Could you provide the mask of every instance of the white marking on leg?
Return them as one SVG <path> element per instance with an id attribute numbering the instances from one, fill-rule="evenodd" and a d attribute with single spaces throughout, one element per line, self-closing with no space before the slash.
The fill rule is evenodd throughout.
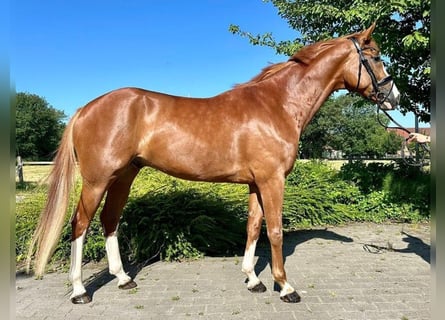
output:
<path id="1" fill-rule="evenodd" d="M 257 240 L 254 240 L 249 247 L 245 251 L 245 252 L 242 265 L 242 271 L 247 274 L 248 279 L 247 289 L 251 289 L 260 283 L 260 281 L 257 276 L 254 270 L 254 262 L 255 252 Z"/>
<path id="2" fill-rule="evenodd" d="M 285 284 L 281 290 L 280 293 L 280 297 L 286 296 L 288 294 L 295 292 L 294 288 L 287 282 L 285 282 Z"/>
<path id="3" fill-rule="evenodd" d="M 110 274 L 115 275 L 118 279 L 118 286 L 128 283 L 132 279 L 124 272 L 120 255 L 117 235 L 115 233 L 106 238 L 106 249 L 108 260 L 109 266 L 109 270 Z"/>
<path id="4" fill-rule="evenodd" d="M 84 294 L 86 290 L 82 283 L 82 272 L 81 268 L 82 264 L 82 258 L 83 244 L 86 233 L 86 229 L 80 237 L 71 242 L 71 255 L 70 270 L 69 279 L 72 283 L 73 291 L 70 297 L 71 298 Z"/>

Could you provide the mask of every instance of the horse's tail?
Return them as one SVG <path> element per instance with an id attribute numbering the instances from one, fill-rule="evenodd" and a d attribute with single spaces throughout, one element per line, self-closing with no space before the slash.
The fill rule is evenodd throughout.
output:
<path id="1" fill-rule="evenodd" d="M 69 122 L 63 134 L 61 142 L 54 160 L 54 165 L 48 180 L 49 183 L 48 196 L 45 207 L 41 213 L 39 222 L 31 240 L 28 251 L 26 269 L 29 274 L 32 258 L 35 251 L 35 257 L 34 272 L 36 277 L 41 278 L 44 273 L 46 264 L 52 255 L 60 238 L 70 200 L 70 194 L 75 182 L 76 162 L 76 158 L 73 141 L 73 128 L 80 111 L 78 111 Z"/>

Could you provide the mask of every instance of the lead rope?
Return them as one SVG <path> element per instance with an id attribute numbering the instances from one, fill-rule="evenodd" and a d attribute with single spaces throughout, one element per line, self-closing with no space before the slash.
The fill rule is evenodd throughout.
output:
<path id="1" fill-rule="evenodd" d="M 401 156 L 403 160 L 407 165 L 420 167 L 421 168 L 429 164 L 425 160 L 427 155 L 430 155 L 430 148 L 427 147 L 426 143 L 418 143 L 422 148 L 424 152 L 420 152 L 420 157 L 418 157 L 418 162 L 412 152 L 408 147 L 408 143 L 409 137 L 402 142 Z M 393 117 L 389 115 L 387 111 L 380 108 L 380 105 L 377 105 L 377 119 L 378 123 L 386 129 L 399 129 L 405 131 L 409 136 L 412 132 L 407 129 L 401 125 L 396 121 L 395 121 Z M 380 110 L 388 117 L 390 121 L 394 123 L 397 126 L 387 126 L 381 122 L 379 115 Z M 417 117 L 417 112 L 413 111 L 416 115 Z M 408 155 L 405 154 L 407 150 Z"/>

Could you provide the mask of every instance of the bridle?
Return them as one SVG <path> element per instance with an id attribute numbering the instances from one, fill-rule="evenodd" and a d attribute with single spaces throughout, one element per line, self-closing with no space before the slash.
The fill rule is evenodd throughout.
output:
<path id="1" fill-rule="evenodd" d="M 382 79 L 383 80 L 378 81 L 370 65 L 368 60 L 363 53 L 363 49 L 374 49 L 371 47 L 361 48 L 356 38 L 353 37 L 348 39 L 350 39 L 354 45 L 359 56 L 359 62 L 358 79 L 356 87 L 354 91 L 357 91 L 359 87 L 361 78 L 362 66 L 364 66 L 370 77 L 372 82 L 373 90 L 368 98 L 375 97 L 377 101 L 377 120 L 379 124 L 386 128 L 390 128 L 388 126 L 384 125 L 378 115 L 381 110 L 391 121 L 398 126 L 393 128 L 401 129 L 411 135 L 411 132 L 397 122 L 389 115 L 385 109 L 381 108 L 381 106 L 389 96 L 394 86 L 394 82 L 390 74 Z M 426 155 L 423 155 L 422 160 L 415 162 L 408 162 L 404 155 L 403 158 L 407 164 L 422 167 L 425 163 L 424 159 Z M 379 89 L 383 86 L 392 80 L 391 88 L 386 94 Z M 426 153 L 430 153 L 429 148 L 424 144 L 420 144 Z M 409 137 L 404 141 L 403 148 L 407 147 Z M 373 58 L 379 60 L 380 56 Z"/>
<path id="2" fill-rule="evenodd" d="M 368 98 L 375 97 L 379 106 L 383 104 L 390 94 L 394 85 L 392 79 L 391 75 L 385 76 L 382 80 L 378 81 L 370 65 L 368 60 L 363 53 L 364 48 L 363 50 L 360 46 L 356 38 L 352 37 L 350 39 L 353 43 L 359 56 L 359 62 L 358 79 L 355 91 L 357 91 L 360 84 L 361 76 L 362 66 L 364 66 L 370 77 L 372 82 L 373 90 Z M 391 89 L 385 94 L 384 92 L 380 91 L 380 87 L 384 86 L 391 81 L 392 81 Z M 379 56 L 373 59 L 380 59 L 380 56 Z M 370 49 L 370 47 L 364 49 Z"/>

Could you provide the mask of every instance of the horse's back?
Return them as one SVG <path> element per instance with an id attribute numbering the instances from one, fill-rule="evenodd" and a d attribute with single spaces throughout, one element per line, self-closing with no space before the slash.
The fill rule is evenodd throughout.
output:
<path id="1" fill-rule="evenodd" d="M 101 170 L 108 170 L 111 174 L 132 162 L 140 166 L 151 166 L 172 175 L 191 180 L 218 181 L 226 181 L 248 183 L 254 179 L 254 172 L 258 172 L 257 168 L 265 168 L 265 162 L 270 162 L 270 168 L 274 167 L 281 158 L 280 154 L 289 148 L 294 149 L 292 140 L 287 147 L 277 129 L 283 123 L 273 118 L 278 116 L 260 109 L 262 105 L 254 99 L 243 96 L 242 90 L 233 90 L 211 98 L 190 98 L 175 96 L 134 88 L 126 88 L 113 91 L 94 100 L 81 109 L 74 133 L 76 150 L 82 168 L 82 162 L 95 167 L 103 165 L 98 170 L 90 169 L 92 175 Z"/>
<path id="2" fill-rule="evenodd" d="M 79 114 L 74 127 L 74 143 L 80 166 L 86 170 L 91 170 L 85 175 L 93 175 L 106 169 L 112 171 L 123 167 L 134 160 L 140 166 L 147 165 L 152 166 L 174 175 L 187 171 L 187 162 L 202 163 L 198 158 L 203 158 L 212 154 L 212 150 L 209 146 L 212 140 L 221 141 L 223 134 L 218 135 L 214 125 L 208 126 L 210 122 L 223 122 L 210 106 L 206 99 L 197 99 L 180 97 L 137 88 L 123 88 L 112 91 L 97 98 L 78 110 Z M 86 169 L 94 166 L 98 170 Z M 215 157 L 215 151 L 211 157 Z"/>

